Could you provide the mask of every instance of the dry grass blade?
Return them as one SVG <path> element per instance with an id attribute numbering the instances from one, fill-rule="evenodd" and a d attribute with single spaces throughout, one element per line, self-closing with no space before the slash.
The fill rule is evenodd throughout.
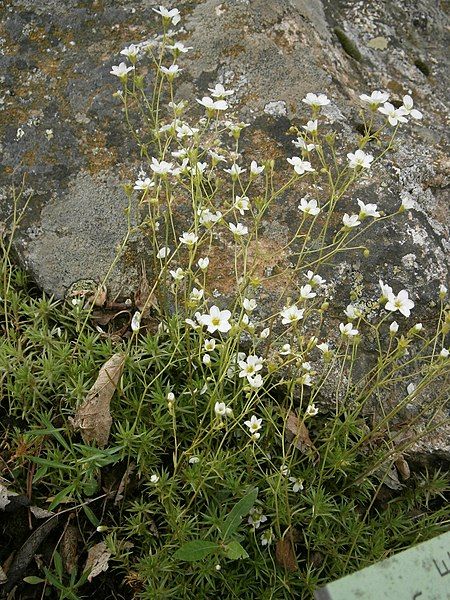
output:
<path id="1" fill-rule="evenodd" d="M 87 443 L 94 442 L 100 447 L 104 447 L 108 442 L 112 420 L 110 412 L 110 403 L 123 371 L 125 355 L 118 352 L 110 358 L 101 368 L 97 379 L 88 393 L 86 399 L 76 412 L 74 418 L 70 420 L 75 429 L 80 429 L 83 440 Z"/>

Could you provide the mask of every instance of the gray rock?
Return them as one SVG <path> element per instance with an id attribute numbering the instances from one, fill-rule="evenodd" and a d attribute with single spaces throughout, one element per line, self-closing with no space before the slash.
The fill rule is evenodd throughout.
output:
<path id="1" fill-rule="evenodd" d="M 341 214 L 356 206 L 356 197 L 377 203 L 383 210 L 392 212 L 405 197 L 415 200 L 415 209 L 392 223 L 377 224 L 364 242 L 371 252 L 368 258 L 356 254 L 338 270 L 329 270 L 337 308 L 346 306 L 349 285 L 359 280 L 375 298 L 378 277 L 409 289 L 418 307 L 416 318 L 425 320 L 435 302 L 437 286 L 448 277 L 449 238 L 448 197 L 448 161 L 445 156 L 446 109 L 449 88 L 445 54 L 449 36 L 446 17 L 439 3 L 429 0 L 350 2 L 342 0 L 252 0 L 208 0 L 179 6 L 185 17 L 186 38 L 194 49 L 189 58 L 183 59 L 185 68 L 177 94 L 191 99 L 205 94 L 209 85 L 221 82 L 237 90 L 233 108 L 254 127 L 244 139 L 244 152 L 251 158 L 276 158 L 281 166 L 293 150 L 286 130 L 308 114 L 300 99 L 308 92 L 326 92 L 335 102 L 324 111 L 345 152 L 353 150 L 359 123 L 356 108 L 359 93 L 386 88 L 397 101 L 409 91 L 425 114 L 424 122 L 400 134 L 398 150 L 351 194 L 342 200 Z M 26 188 L 34 192 L 14 246 L 21 260 L 43 290 L 60 298 L 74 281 L 81 278 L 103 280 L 116 256 L 116 246 L 128 235 L 124 210 L 128 202 L 119 183 L 135 178 L 141 161 L 127 130 L 119 104 L 112 96 L 118 81 L 109 74 L 111 65 L 119 63 L 119 52 L 127 43 L 148 40 L 158 31 L 159 23 L 152 9 L 158 2 L 104 1 L 10 0 L 0 7 L 2 25 L 0 63 L 4 88 L 0 98 L 2 137 L 0 218 L 4 220 L 11 212 L 10 184 L 26 175 Z M 118 258 L 107 282 L 111 297 L 129 297 L 138 286 L 140 260 L 148 257 L 144 238 L 134 232 L 124 254 Z M 298 199 L 291 195 L 281 198 L 275 214 L 260 243 L 270 263 L 294 225 Z M 261 290 L 262 311 L 270 312 L 277 290 Z M 217 278 L 218 293 L 227 295 L 227 271 L 223 264 Z M 387 40 L 387 48 L 372 47 L 369 41 L 381 36 Z M 357 48 L 359 59 L 354 58 L 345 38 Z M 335 28 L 339 28 L 347 37 L 336 37 Z"/>

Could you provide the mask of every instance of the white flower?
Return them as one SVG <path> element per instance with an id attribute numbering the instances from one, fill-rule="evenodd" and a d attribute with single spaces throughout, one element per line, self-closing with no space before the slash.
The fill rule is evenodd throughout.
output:
<path id="1" fill-rule="evenodd" d="M 246 196 L 236 196 L 234 206 L 235 210 L 236 209 L 241 213 L 239 214 L 244 215 L 244 212 L 249 210 L 250 209 L 250 205 L 249 198 Z"/>
<path id="2" fill-rule="evenodd" d="M 379 283 L 381 290 L 382 295 L 382 299 L 386 299 L 390 296 L 389 295 L 393 293 L 393 291 L 392 287 L 387 284 L 385 284 L 380 278 Z"/>
<path id="3" fill-rule="evenodd" d="M 293 484 L 292 489 L 292 491 L 296 493 L 303 490 L 304 486 L 303 485 L 303 480 L 295 477 L 289 477 L 289 481 Z"/>
<path id="4" fill-rule="evenodd" d="M 258 373 L 256 375 L 247 377 L 247 380 L 251 388 L 258 389 L 263 386 L 263 380 L 262 376 Z"/>
<path id="5" fill-rule="evenodd" d="M 209 354 L 207 353 L 206 352 L 203 356 L 202 361 L 206 366 L 209 366 L 211 363 L 211 358 Z"/>
<path id="6" fill-rule="evenodd" d="M 200 325 L 196 323 L 196 322 L 191 319 L 187 318 L 186 320 L 185 318 L 185 323 L 190 326 L 195 330 L 199 329 L 200 327 Z"/>
<path id="7" fill-rule="evenodd" d="M 201 100 L 196 101 L 203 106 L 209 111 L 222 111 L 227 110 L 228 106 L 227 102 L 224 100 L 216 100 L 215 102 L 212 98 L 204 96 Z"/>
<path id="8" fill-rule="evenodd" d="M 235 179 L 241 174 L 246 171 L 246 169 L 242 169 L 240 166 L 235 163 L 234 162 L 230 169 L 224 169 L 224 172 L 231 174 L 232 178 Z"/>
<path id="9" fill-rule="evenodd" d="M 325 354 L 330 352 L 329 347 L 330 346 L 326 343 L 319 343 L 321 344 L 317 344 L 317 348 L 322 352 Z"/>
<path id="10" fill-rule="evenodd" d="M 225 90 L 225 89 L 223 85 L 219 83 L 220 84 L 216 84 L 214 88 L 209 88 L 207 89 L 211 92 L 211 96 L 215 98 L 222 98 L 233 95 L 234 94 L 234 90 Z"/>
<path id="11" fill-rule="evenodd" d="M 200 302 L 202 299 L 204 294 L 204 290 L 202 289 L 200 289 L 200 290 L 195 287 L 194 287 L 190 294 L 190 301 L 195 302 Z"/>
<path id="12" fill-rule="evenodd" d="M 287 477 L 290 473 L 290 469 L 286 466 L 288 465 L 282 465 L 280 468 L 280 473 L 285 477 Z"/>
<path id="13" fill-rule="evenodd" d="M 155 157 L 152 157 L 152 163 L 150 167 L 155 173 L 161 176 L 163 176 L 167 175 L 171 173 L 173 168 L 173 163 L 170 162 L 170 163 L 163 160 L 162 161 L 158 161 Z"/>
<path id="14" fill-rule="evenodd" d="M 152 10 L 158 14 L 164 19 L 168 20 L 174 25 L 178 24 L 181 19 L 180 15 L 179 10 L 175 8 L 170 10 L 162 6 L 159 6 L 159 9 L 153 8 Z"/>
<path id="15" fill-rule="evenodd" d="M 259 371 L 263 368 L 263 359 L 255 355 L 249 355 L 246 360 L 242 360 L 238 361 L 238 365 L 241 370 L 239 373 L 239 377 L 243 378 L 246 377 L 252 377 Z"/>
<path id="16" fill-rule="evenodd" d="M 226 406 L 227 405 L 223 402 L 216 402 L 214 408 L 215 414 L 218 416 L 231 416 L 232 414 L 232 409 Z"/>
<path id="17" fill-rule="evenodd" d="M 291 346 L 289 343 L 285 343 L 281 348 L 279 351 L 279 354 L 285 356 L 291 354 Z"/>
<path id="18" fill-rule="evenodd" d="M 352 153 L 348 153 L 347 157 L 349 161 L 349 168 L 355 168 L 359 167 L 369 169 L 374 158 L 371 154 L 365 153 L 363 150 L 359 149 Z"/>
<path id="19" fill-rule="evenodd" d="M 370 96 L 363 94 L 359 96 L 362 101 L 370 105 L 371 108 L 376 108 L 380 105 L 388 101 L 389 97 L 389 93 L 383 92 L 377 90 L 372 92 Z"/>
<path id="20" fill-rule="evenodd" d="M 184 123 L 182 125 L 178 125 L 175 127 L 177 134 L 177 138 L 182 139 L 185 137 L 191 137 L 198 133 L 199 129 L 194 127 L 190 127 L 188 124 Z M 174 155 L 178 154 L 179 156 L 180 152 L 172 152 L 172 155 L 176 157 L 180 157 Z M 186 152 L 183 148 L 183 153 L 185 154 Z"/>
<path id="21" fill-rule="evenodd" d="M 395 296 L 392 292 L 388 296 L 388 301 L 385 306 L 385 309 L 392 312 L 399 310 L 405 317 L 409 317 L 411 309 L 414 307 L 414 302 L 409 299 L 407 290 L 402 290 Z"/>
<path id="22" fill-rule="evenodd" d="M 195 233 L 191 232 L 183 232 L 182 236 L 179 237 L 180 242 L 188 246 L 192 246 L 197 242 L 199 238 L 198 237 Z"/>
<path id="23" fill-rule="evenodd" d="M 313 133 L 317 132 L 318 126 L 318 121 L 316 120 L 309 120 L 306 125 L 301 127 L 305 130 L 305 131 L 309 133 Z"/>
<path id="24" fill-rule="evenodd" d="M 315 297 L 317 294 L 314 292 L 312 292 L 312 286 L 309 284 L 300 287 L 300 298 L 303 300 L 309 299 Z"/>
<path id="25" fill-rule="evenodd" d="M 150 476 L 150 482 L 154 484 L 158 483 L 159 479 L 160 479 L 158 475 L 154 474 Z"/>
<path id="26" fill-rule="evenodd" d="M 305 415 L 309 417 L 312 417 L 318 414 L 319 410 L 315 405 L 314 403 L 311 403 L 307 408 L 305 412 Z"/>
<path id="27" fill-rule="evenodd" d="M 216 346 L 216 340 L 213 338 L 209 339 L 205 339 L 204 344 L 204 346 L 205 350 L 209 352 L 214 350 Z"/>
<path id="28" fill-rule="evenodd" d="M 120 78 L 125 78 L 130 71 L 134 70 L 135 66 L 127 66 L 125 62 L 121 62 L 118 66 L 112 66 L 112 71 L 111 69 L 110 73 Z"/>
<path id="29" fill-rule="evenodd" d="M 274 535 L 272 529 L 268 529 L 262 533 L 260 537 L 261 543 L 262 546 L 266 546 L 270 545 L 273 541 L 274 539 Z"/>
<path id="30" fill-rule="evenodd" d="M 176 117 L 182 114 L 186 108 L 188 103 L 185 101 L 181 101 L 177 103 L 175 102 L 170 102 L 168 103 L 168 107 L 172 109 Z"/>
<path id="31" fill-rule="evenodd" d="M 205 258 L 200 258 L 197 263 L 199 268 L 202 270 L 206 270 L 209 265 L 209 258 L 207 257 L 203 257 Z"/>
<path id="32" fill-rule="evenodd" d="M 408 197 L 404 197 L 402 200 L 401 206 L 400 208 L 402 211 L 407 210 L 413 209 L 415 204 L 413 199 Z"/>
<path id="33" fill-rule="evenodd" d="M 162 259 L 162 258 L 166 258 L 170 253 L 171 251 L 169 247 L 163 247 L 158 251 L 157 256 L 157 258 Z"/>
<path id="34" fill-rule="evenodd" d="M 377 205 L 369 203 L 367 204 L 358 199 L 357 200 L 358 204 L 360 208 L 359 219 L 363 219 L 367 217 L 372 217 L 376 218 L 380 217 L 380 214 L 377 209 Z"/>
<path id="35" fill-rule="evenodd" d="M 345 213 L 342 220 L 345 227 L 349 228 L 353 228 L 361 224 L 361 222 L 358 217 L 358 215 L 349 215 Z"/>
<path id="36" fill-rule="evenodd" d="M 255 309 L 257 305 L 256 300 L 254 299 L 250 299 L 244 298 L 243 305 L 244 309 L 248 312 L 253 312 Z"/>
<path id="37" fill-rule="evenodd" d="M 270 328 L 264 328 L 260 333 L 260 338 L 263 339 L 267 339 L 269 337 L 270 333 Z"/>
<path id="38" fill-rule="evenodd" d="M 164 74 L 170 79 L 172 79 L 178 75 L 182 70 L 178 65 L 174 64 L 173 64 L 168 67 L 168 68 L 164 66 L 160 66 L 160 71 Z"/>
<path id="39" fill-rule="evenodd" d="M 200 458 L 197 456 L 193 456 L 188 460 L 189 464 L 198 464 L 196 463 L 200 462 Z"/>
<path id="40" fill-rule="evenodd" d="M 407 95 L 403 96 L 403 104 L 400 108 L 403 110 L 404 114 L 408 115 L 415 119 L 419 120 L 423 118 L 423 114 L 419 111 L 413 108 L 413 100 L 411 96 Z"/>
<path id="41" fill-rule="evenodd" d="M 183 53 L 183 54 L 188 52 L 188 51 L 192 49 L 192 47 L 187 47 L 182 43 L 177 41 L 172 45 L 167 45 L 166 48 L 172 51 L 176 54 Z"/>
<path id="42" fill-rule="evenodd" d="M 442 299 L 444 299 L 447 294 L 448 290 L 446 286 L 442 284 L 440 284 L 439 289 L 439 297 Z"/>
<path id="43" fill-rule="evenodd" d="M 306 198 L 302 198 L 299 205 L 298 204 L 298 209 L 306 214 L 308 214 L 314 216 L 320 213 L 320 209 L 318 206 L 317 200 L 314 199 L 308 200 Z"/>
<path id="44" fill-rule="evenodd" d="M 393 321 L 390 325 L 389 329 L 391 334 L 393 335 L 398 332 L 399 326 L 397 322 L 395 321 Z"/>
<path id="45" fill-rule="evenodd" d="M 310 270 L 309 269 L 305 275 L 305 276 L 308 280 L 311 286 L 321 285 L 327 282 L 326 281 L 325 279 L 324 279 L 319 275 L 312 273 L 314 272 Z"/>
<path id="46" fill-rule="evenodd" d="M 155 184 L 150 178 L 146 177 L 145 179 L 139 179 L 135 181 L 134 189 L 136 190 L 143 191 L 148 191 L 152 186 L 153 188 Z"/>
<path id="47" fill-rule="evenodd" d="M 199 315 L 198 319 L 201 325 L 207 326 L 207 330 L 209 333 L 213 333 L 217 331 L 224 333 L 228 332 L 231 328 L 231 324 L 229 322 L 232 313 L 228 310 L 221 311 L 215 304 L 210 309 L 209 314 Z"/>
<path id="48" fill-rule="evenodd" d="M 180 267 L 175 270 L 170 270 L 170 273 L 174 280 L 175 279 L 176 281 L 180 281 L 185 277 L 185 273 L 182 268 L 181 269 Z"/>
<path id="49" fill-rule="evenodd" d="M 169 392 L 167 395 L 167 401 L 170 402 L 174 402 L 175 400 L 175 396 L 173 392 Z"/>
<path id="50" fill-rule="evenodd" d="M 121 54 L 132 60 L 136 59 L 139 53 L 139 47 L 133 44 L 131 44 L 131 45 L 123 49 L 120 53 Z"/>
<path id="51" fill-rule="evenodd" d="M 340 323 L 339 328 L 342 335 L 348 337 L 352 337 L 358 335 L 358 330 L 353 328 L 353 327 L 352 323 L 348 323 L 344 325 L 344 323 Z"/>
<path id="52" fill-rule="evenodd" d="M 299 309 L 295 304 L 288 307 L 284 307 L 280 314 L 282 318 L 282 324 L 289 324 L 294 323 L 303 318 L 304 309 Z"/>
<path id="53" fill-rule="evenodd" d="M 198 212 L 200 224 L 206 227 L 211 227 L 215 223 L 219 221 L 222 217 L 222 213 L 219 211 L 213 213 L 207 208 L 204 209 L 200 208 Z"/>
<path id="54" fill-rule="evenodd" d="M 302 385 L 311 386 L 312 384 L 312 379 L 310 374 L 309 373 L 305 373 L 297 379 L 297 382 L 301 384 Z"/>
<path id="55" fill-rule="evenodd" d="M 295 140 L 292 140 L 292 142 L 296 147 L 306 151 L 309 152 L 313 150 L 315 148 L 315 144 L 309 143 L 311 144 L 307 144 L 303 138 L 299 137 Z"/>
<path id="56" fill-rule="evenodd" d="M 362 315 L 362 311 L 357 307 L 353 305 L 349 304 L 346 308 L 344 312 L 348 319 L 351 320 L 355 319 L 361 316 Z"/>
<path id="57" fill-rule="evenodd" d="M 241 223 L 237 223 L 236 225 L 230 222 L 231 223 L 228 223 L 230 230 L 234 235 L 239 236 L 247 235 L 248 233 L 248 228 L 242 224 Z"/>
<path id="58" fill-rule="evenodd" d="M 250 168 L 250 174 L 253 176 L 257 176 L 263 172 L 265 168 L 265 166 L 258 166 L 257 162 L 253 160 L 251 163 Z"/>
<path id="59" fill-rule="evenodd" d="M 253 507 L 249 512 L 248 523 L 254 527 L 256 529 L 263 523 L 267 521 L 267 517 L 263 514 L 261 509 L 256 507 Z"/>
<path id="60" fill-rule="evenodd" d="M 262 425 L 262 419 L 258 418 L 254 415 L 252 415 L 250 419 L 244 422 L 244 425 L 249 429 L 250 433 L 254 433 L 259 431 L 261 429 Z"/>
<path id="61" fill-rule="evenodd" d="M 444 359 L 449 357 L 450 353 L 449 349 L 443 348 L 442 349 L 440 352 L 440 357 L 444 358 Z"/>
<path id="62" fill-rule="evenodd" d="M 313 93 L 307 93 L 306 97 L 302 99 L 302 102 L 316 108 L 330 104 L 330 101 L 325 94 L 321 93 L 317 95 Z"/>
<path id="63" fill-rule="evenodd" d="M 132 317 L 131 326 L 132 331 L 135 332 L 139 331 L 140 327 L 141 320 L 142 314 L 138 311 L 136 311 Z"/>
<path id="64" fill-rule="evenodd" d="M 288 158 L 287 161 L 289 163 L 294 167 L 294 171 L 298 174 L 301 175 L 307 172 L 313 172 L 315 169 L 311 165 L 310 161 L 304 161 L 299 157 L 293 156 L 295 157 Z"/>
<path id="65" fill-rule="evenodd" d="M 389 123 L 393 126 L 395 126 L 399 123 L 406 123 L 407 121 L 404 115 L 406 114 L 404 106 L 397 109 L 390 103 L 386 102 L 383 106 L 378 108 L 378 111 L 383 114 L 387 115 Z"/>
<path id="66" fill-rule="evenodd" d="M 423 324 L 421 323 L 416 323 L 413 327 L 412 329 L 414 333 L 419 333 L 423 328 Z"/>

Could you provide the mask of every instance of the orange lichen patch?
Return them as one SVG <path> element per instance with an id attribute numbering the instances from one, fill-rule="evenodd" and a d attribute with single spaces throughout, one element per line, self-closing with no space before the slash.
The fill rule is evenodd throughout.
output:
<path id="1" fill-rule="evenodd" d="M 275 292 L 288 285 L 289 280 L 286 274 L 286 254 L 280 241 L 266 238 L 260 238 L 249 243 L 246 262 L 247 264 L 246 273 L 253 278 L 260 280 L 266 293 Z M 210 264 L 208 271 L 208 285 L 211 289 L 217 289 L 221 294 L 230 295 L 235 294 L 237 286 L 235 268 L 235 251 L 234 242 L 230 239 L 229 243 L 215 243 L 208 253 Z M 241 250 L 238 250 L 237 263 L 240 277 L 244 271 L 243 265 L 244 257 Z M 268 280 L 267 276 L 268 272 L 273 273 Z M 279 270 L 279 276 L 272 271 Z"/>
<path id="2" fill-rule="evenodd" d="M 208 287 L 212 290 L 217 289 L 221 294 L 232 295 L 236 292 L 236 280 L 234 270 L 234 246 L 230 244 L 219 244 L 216 242 L 207 254 L 210 260 L 210 264 L 208 268 Z"/>
<path id="3" fill-rule="evenodd" d="M 274 159 L 285 156 L 284 151 L 281 145 L 275 140 L 266 134 L 264 131 L 256 129 L 252 133 L 250 140 L 250 146 L 256 158 L 260 160 Z"/>
<path id="4" fill-rule="evenodd" d="M 83 136 L 81 143 L 81 147 L 88 160 L 88 164 L 87 167 L 90 173 L 97 173 L 108 169 L 116 164 L 118 160 L 117 151 L 114 149 L 106 147 L 106 133 L 98 130 L 93 135 L 89 134 L 89 137 Z"/>

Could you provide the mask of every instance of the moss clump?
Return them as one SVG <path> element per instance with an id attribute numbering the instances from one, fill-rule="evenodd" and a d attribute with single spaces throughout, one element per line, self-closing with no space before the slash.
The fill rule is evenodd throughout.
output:
<path id="1" fill-rule="evenodd" d="M 362 56 L 356 45 L 349 38 L 341 28 L 334 28 L 334 32 L 342 46 L 345 52 L 351 57 L 360 63 L 362 60 Z"/>
<path id="2" fill-rule="evenodd" d="M 415 60 L 414 64 L 426 77 L 430 77 L 431 72 L 430 68 L 427 63 L 422 60 L 422 59 L 419 58 Z"/>

